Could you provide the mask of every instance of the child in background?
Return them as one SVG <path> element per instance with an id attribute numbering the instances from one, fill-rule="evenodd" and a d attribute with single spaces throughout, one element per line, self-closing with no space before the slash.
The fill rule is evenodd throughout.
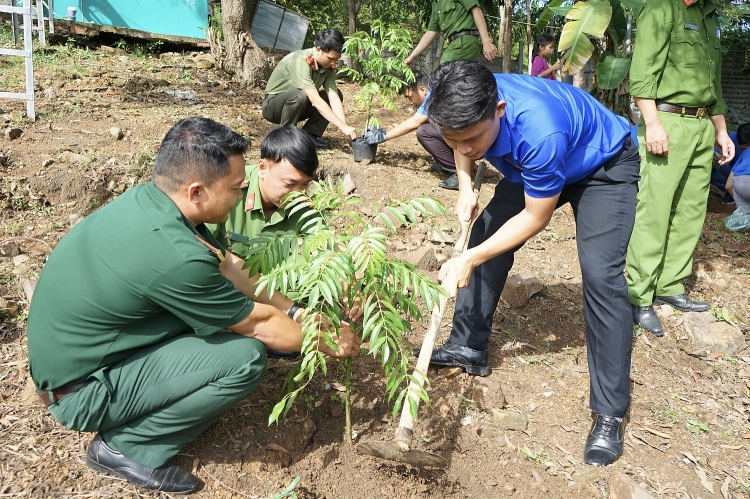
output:
<path id="1" fill-rule="evenodd" d="M 746 150 L 750 145 L 750 123 L 740 125 L 737 131 L 736 138 L 738 144 L 735 158 L 738 158 L 734 164 L 726 182 L 726 189 L 730 196 L 733 196 L 736 204 L 736 209 L 733 214 L 725 218 L 724 222 L 726 227 L 734 231 L 745 231 L 750 230 L 750 154 Z"/>
<path id="2" fill-rule="evenodd" d="M 532 60 L 531 75 L 554 80 L 554 72 L 562 67 L 559 60 L 550 67 L 546 59 L 552 56 L 555 46 L 555 40 L 553 36 L 548 34 L 542 34 L 537 37 L 532 54 Z"/>

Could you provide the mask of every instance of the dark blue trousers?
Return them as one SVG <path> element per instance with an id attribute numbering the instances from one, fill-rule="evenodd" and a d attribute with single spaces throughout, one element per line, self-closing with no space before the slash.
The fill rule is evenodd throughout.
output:
<path id="1" fill-rule="evenodd" d="M 629 374 L 631 358 L 633 322 L 626 281 L 623 274 L 628 243 L 634 222 L 639 166 L 638 150 L 628 137 L 621 151 L 587 177 L 563 188 L 558 206 L 570 202 L 575 216 L 578 252 L 582 275 L 586 339 L 590 377 L 590 407 L 594 412 L 610 416 L 621 417 L 625 414 L 630 398 Z M 458 291 L 450 342 L 480 350 L 487 350 L 495 310 L 519 246 L 474 268 L 468 286 Z M 525 206 L 523 186 L 503 179 L 497 184 L 494 196 L 475 222 L 470 236 L 469 247 L 479 246 L 511 218 L 522 211 Z"/>

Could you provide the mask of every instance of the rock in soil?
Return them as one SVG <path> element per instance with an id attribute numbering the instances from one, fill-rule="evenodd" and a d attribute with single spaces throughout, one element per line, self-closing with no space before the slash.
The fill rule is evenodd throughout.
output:
<path id="1" fill-rule="evenodd" d="M 610 482 L 610 499 L 653 499 L 653 496 L 649 494 L 644 490 L 631 478 L 623 473 L 619 472 L 614 474 Z"/>
<path id="2" fill-rule="evenodd" d="M 522 414 L 505 410 L 496 409 L 492 409 L 493 423 L 501 429 L 505 429 L 521 431 L 525 430 L 528 426 L 528 419 Z"/>
<path id="3" fill-rule="evenodd" d="M 530 298 L 544 289 L 544 286 L 535 276 L 518 274 L 510 276 L 507 280 L 501 296 L 512 308 L 519 308 L 525 305 Z"/>
<path id="4" fill-rule="evenodd" d="M 500 409 L 505 405 L 506 400 L 502 389 L 500 383 L 487 378 L 478 377 L 474 376 L 472 380 L 472 384 L 471 388 L 472 398 L 481 409 L 488 410 L 495 408 Z"/>
<path id="5" fill-rule="evenodd" d="M 694 342 L 701 346 L 710 348 L 712 352 L 722 352 L 727 355 L 735 355 L 746 348 L 744 336 L 739 329 L 723 321 L 717 321 L 713 315 L 709 312 L 690 312 L 683 315 L 685 328 Z"/>
<path id="6" fill-rule="evenodd" d="M 16 128 L 10 127 L 12 128 L 6 128 L 5 133 L 5 139 L 9 141 L 14 140 L 20 138 L 23 132 L 21 128 Z"/>

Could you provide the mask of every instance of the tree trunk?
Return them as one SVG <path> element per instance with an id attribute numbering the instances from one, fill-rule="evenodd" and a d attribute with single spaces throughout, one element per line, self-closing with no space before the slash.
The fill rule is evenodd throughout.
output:
<path id="1" fill-rule="evenodd" d="M 250 21 L 245 0 L 221 0 L 222 22 L 224 41 L 223 46 L 214 32 L 209 32 L 209 40 L 217 67 L 232 74 L 246 85 L 252 87 L 260 86 L 265 83 L 270 75 L 270 69 L 264 53 L 254 41 L 250 33 Z"/>
<path id="2" fill-rule="evenodd" d="M 504 23 L 505 21 L 504 36 L 503 71 L 505 73 L 511 73 L 512 41 L 512 0 L 505 0 L 504 9 Z"/>
<path id="3" fill-rule="evenodd" d="M 348 25 L 349 35 L 354 34 L 357 30 L 356 20 L 361 7 L 361 0 L 348 0 Z"/>
<path id="4" fill-rule="evenodd" d="M 526 0 L 526 37 L 527 55 L 529 74 L 531 69 L 532 63 L 532 53 L 535 41 L 532 39 L 531 16 L 531 0 Z M 519 69 L 519 73 L 523 73 L 523 71 Z"/>

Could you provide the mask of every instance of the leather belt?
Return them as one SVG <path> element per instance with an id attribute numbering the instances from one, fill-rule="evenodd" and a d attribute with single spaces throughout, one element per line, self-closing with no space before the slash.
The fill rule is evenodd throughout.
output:
<path id="1" fill-rule="evenodd" d="M 55 402 L 60 400 L 67 395 L 72 393 L 83 387 L 85 383 L 79 383 L 77 384 L 69 385 L 58 388 L 50 391 L 54 394 Z M 49 396 L 49 391 L 45 391 L 38 394 L 43 403 L 45 407 L 49 407 L 52 403 Z"/>
<path id="2" fill-rule="evenodd" d="M 668 112 L 677 114 L 694 116 L 699 117 L 707 116 L 708 110 L 706 107 L 700 107 L 696 108 L 677 106 L 671 104 L 665 103 L 657 103 L 657 110 L 665 112 Z"/>
<path id="3" fill-rule="evenodd" d="M 460 37 L 470 35 L 479 36 L 480 32 L 477 30 L 464 30 L 455 33 L 447 37 L 448 43 L 450 43 L 456 39 Z"/>

